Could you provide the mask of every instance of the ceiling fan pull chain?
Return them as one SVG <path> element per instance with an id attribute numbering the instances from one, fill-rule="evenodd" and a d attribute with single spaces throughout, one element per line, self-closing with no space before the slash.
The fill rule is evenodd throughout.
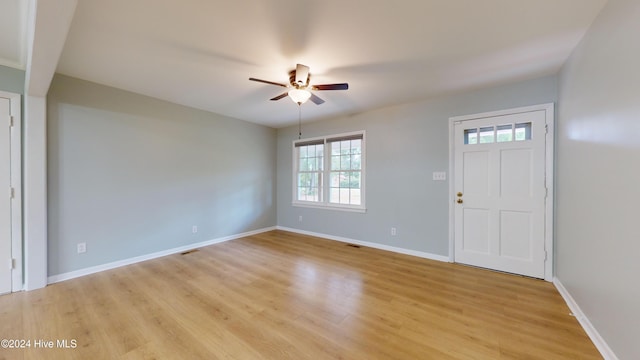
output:
<path id="1" fill-rule="evenodd" d="M 299 138 L 300 140 L 302 135 L 301 128 L 301 106 L 302 105 L 298 104 L 299 110 Z"/>

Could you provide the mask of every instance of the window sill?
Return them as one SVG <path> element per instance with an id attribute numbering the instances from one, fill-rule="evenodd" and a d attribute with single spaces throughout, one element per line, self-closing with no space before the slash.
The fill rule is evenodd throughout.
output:
<path id="1" fill-rule="evenodd" d="M 342 206 L 322 204 L 318 204 L 302 202 L 292 202 L 292 206 L 299 207 L 311 208 L 329 210 L 333 210 L 349 212 L 366 213 L 366 208 L 364 207 L 346 206 Z"/>

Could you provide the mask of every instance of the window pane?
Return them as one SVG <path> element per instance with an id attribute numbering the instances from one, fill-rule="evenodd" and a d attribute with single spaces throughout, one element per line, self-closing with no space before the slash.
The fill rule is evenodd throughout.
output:
<path id="1" fill-rule="evenodd" d="M 358 139 L 356 140 L 351 140 L 351 153 L 354 154 L 361 154 L 362 140 Z"/>
<path id="2" fill-rule="evenodd" d="M 351 186 L 351 181 L 352 173 L 350 172 L 344 172 L 343 178 L 343 182 L 341 183 L 341 187 L 344 188 L 350 188 Z"/>
<path id="3" fill-rule="evenodd" d="M 351 146 L 350 147 L 351 142 L 350 140 L 346 140 L 344 141 L 340 141 L 341 146 L 341 150 L 340 151 L 342 155 L 345 155 L 350 154 Z"/>
<path id="4" fill-rule="evenodd" d="M 332 142 L 331 145 L 331 155 L 339 155 L 340 153 L 340 142 Z"/>
<path id="5" fill-rule="evenodd" d="M 342 170 L 350 169 L 350 155 L 348 154 L 344 155 L 342 155 L 341 158 L 340 163 L 341 161 L 340 168 Z"/>
<path id="6" fill-rule="evenodd" d="M 333 171 L 330 175 L 330 186 L 333 187 L 339 187 L 340 185 L 340 173 L 334 172 Z"/>
<path id="7" fill-rule="evenodd" d="M 359 189 L 360 187 L 360 173 L 358 172 L 353 172 L 350 174 L 349 183 L 349 187 L 353 189 Z"/>
<path id="8" fill-rule="evenodd" d="M 304 187 L 306 188 L 299 188 L 299 195 L 298 199 L 301 200 L 308 200 L 309 195 L 307 194 L 309 193 L 308 188 Z"/>
<path id="9" fill-rule="evenodd" d="M 466 129 L 464 132 L 464 144 L 477 144 L 477 129 Z"/>
<path id="10" fill-rule="evenodd" d="M 494 141 L 494 127 L 487 127 L 483 128 L 480 128 L 479 141 L 480 144 L 487 143 L 493 143 Z"/>
<path id="11" fill-rule="evenodd" d="M 338 155 L 336 156 L 332 156 L 331 159 L 331 170 L 340 170 L 340 156 Z"/>
<path id="12" fill-rule="evenodd" d="M 340 186 L 342 179 L 342 173 L 340 172 L 336 172 L 331 174 L 334 176 L 334 181 L 335 187 L 340 187 Z M 333 186 L 332 184 L 331 186 Z"/>
<path id="13" fill-rule="evenodd" d="M 298 187 L 306 187 L 310 185 L 310 182 L 308 177 L 309 175 L 308 173 L 304 173 L 302 174 L 298 174 Z"/>
<path id="14" fill-rule="evenodd" d="M 332 203 L 339 203 L 339 188 L 331 188 L 330 191 L 330 197 L 329 201 Z"/>
<path id="15" fill-rule="evenodd" d="M 361 205 L 361 173 L 358 171 L 341 171 L 339 172 L 331 172 L 330 177 L 329 202 L 350 205 Z"/>
<path id="16" fill-rule="evenodd" d="M 515 125 L 515 141 L 531 140 L 531 123 L 529 122 L 527 123 L 520 123 Z"/>
<path id="17" fill-rule="evenodd" d="M 331 152 L 332 156 L 331 161 L 331 171 L 340 170 L 349 170 L 354 169 L 358 170 L 361 169 L 361 162 L 362 140 L 358 139 L 354 140 L 348 140 L 332 142 L 331 145 Z"/>
<path id="18" fill-rule="evenodd" d="M 316 165 L 316 159 L 315 157 L 311 157 L 306 159 L 306 169 L 305 167 L 304 171 L 315 171 Z"/>
<path id="19" fill-rule="evenodd" d="M 322 178 L 321 173 L 317 172 L 307 172 L 303 173 L 298 173 L 298 183 L 297 200 L 308 201 L 320 201 Z"/>
<path id="20" fill-rule="evenodd" d="M 343 189 L 341 188 L 339 192 L 340 194 L 340 199 L 339 203 L 342 204 L 349 204 L 350 198 L 350 191 L 347 187 L 347 189 Z"/>
<path id="21" fill-rule="evenodd" d="M 324 145 L 316 145 L 315 148 L 315 156 L 318 157 L 322 158 L 324 155 Z"/>
<path id="22" fill-rule="evenodd" d="M 355 155 L 351 155 L 351 169 L 356 170 L 360 170 L 361 168 L 361 155 L 357 154 L 353 154 Z"/>
<path id="23" fill-rule="evenodd" d="M 299 189 L 300 194 L 298 200 L 307 201 L 318 201 L 318 189 L 314 188 L 303 188 Z"/>
<path id="24" fill-rule="evenodd" d="M 496 138 L 497 142 L 509 142 L 513 141 L 513 126 L 514 125 L 511 124 L 507 125 L 503 125 L 497 126 L 496 134 Z"/>
<path id="25" fill-rule="evenodd" d="M 360 205 L 361 203 L 361 190 L 359 189 L 351 189 L 350 194 L 350 204 L 353 205 Z"/>

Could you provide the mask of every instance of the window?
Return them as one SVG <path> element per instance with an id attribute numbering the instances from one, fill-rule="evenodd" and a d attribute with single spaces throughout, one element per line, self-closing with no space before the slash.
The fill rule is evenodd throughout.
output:
<path id="1" fill-rule="evenodd" d="M 313 139 L 294 141 L 294 194 L 293 201 L 294 205 L 330 208 L 360 211 L 364 211 L 364 167 L 365 145 L 364 132 L 358 132 Z"/>
<path id="2" fill-rule="evenodd" d="M 496 126 L 467 129 L 464 130 L 464 144 L 466 145 L 487 144 L 497 142 L 507 142 L 531 140 L 531 122 L 521 123 L 501 125 Z"/>
<path id="3" fill-rule="evenodd" d="M 303 201 L 312 201 L 317 202 L 321 200 L 322 196 L 322 180 L 324 164 L 324 142 L 309 142 L 296 145 L 298 153 L 297 199 Z"/>

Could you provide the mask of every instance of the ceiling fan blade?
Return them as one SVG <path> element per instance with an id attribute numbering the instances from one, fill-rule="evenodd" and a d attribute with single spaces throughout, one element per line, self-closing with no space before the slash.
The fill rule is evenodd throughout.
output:
<path id="1" fill-rule="evenodd" d="M 314 90 L 346 90 L 349 88 L 348 83 L 340 83 L 336 84 L 331 84 L 313 85 L 312 88 Z"/>
<path id="2" fill-rule="evenodd" d="M 295 82 L 300 86 L 306 86 L 309 74 L 309 67 L 301 64 L 297 64 L 296 71 Z"/>
<path id="3" fill-rule="evenodd" d="M 325 101 L 314 94 L 312 93 L 310 97 L 310 100 L 317 105 L 319 105 L 325 102 Z"/>
<path id="4" fill-rule="evenodd" d="M 286 92 L 282 94 L 275 97 L 269 100 L 273 101 L 276 101 L 281 99 L 287 96 L 288 96 L 288 92 Z"/>
<path id="5" fill-rule="evenodd" d="M 265 80 L 254 78 L 249 78 L 249 80 L 264 83 L 278 86 L 287 87 L 289 86 L 284 84 Z"/>

